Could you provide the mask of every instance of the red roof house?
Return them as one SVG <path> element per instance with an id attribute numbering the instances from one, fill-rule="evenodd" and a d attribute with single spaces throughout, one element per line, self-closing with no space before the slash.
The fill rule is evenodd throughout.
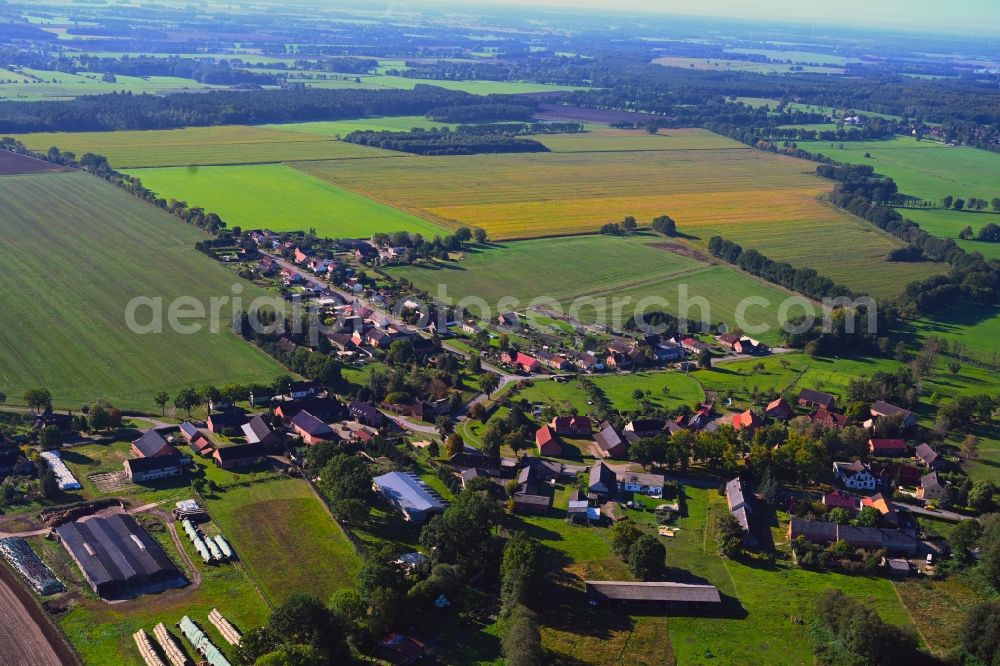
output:
<path id="1" fill-rule="evenodd" d="M 592 424 L 589 418 L 585 416 L 560 416 L 553 419 L 549 426 L 554 430 L 557 435 L 561 435 L 579 437 L 590 437 L 593 429 Z"/>
<path id="2" fill-rule="evenodd" d="M 536 431 L 535 439 L 539 450 L 539 455 L 548 456 L 558 456 L 562 453 L 561 446 L 555 433 L 552 428 L 547 425 L 544 425 Z"/>
<path id="3" fill-rule="evenodd" d="M 881 457 L 898 457 L 906 454 L 907 448 L 904 439 L 869 439 L 869 449 L 872 456 Z"/>
<path id="4" fill-rule="evenodd" d="M 768 404 L 765 410 L 765 414 L 767 417 L 779 420 L 785 420 L 791 418 L 793 411 L 789 403 L 783 398 L 778 398 Z"/>
<path id="5" fill-rule="evenodd" d="M 745 430 L 752 432 L 758 427 L 762 425 L 760 417 L 750 410 L 747 410 L 739 414 L 734 414 L 732 419 L 734 429 L 738 431 Z"/>
<path id="6" fill-rule="evenodd" d="M 540 364 L 538 360 L 519 351 L 513 360 L 513 364 L 525 372 L 531 373 L 539 371 L 540 367 Z"/>

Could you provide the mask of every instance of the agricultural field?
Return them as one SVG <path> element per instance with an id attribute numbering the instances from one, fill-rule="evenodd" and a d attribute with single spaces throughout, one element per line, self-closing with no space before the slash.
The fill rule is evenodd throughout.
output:
<path id="1" fill-rule="evenodd" d="M 13 136 L 32 150 L 43 152 L 54 146 L 81 155 L 88 152 L 104 155 L 115 169 L 147 167 L 194 166 L 272 163 L 299 160 L 329 160 L 371 157 L 396 157 L 398 153 L 337 141 L 319 134 L 296 131 L 279 131 L 280 124 L 271 129 L 235 125 L 161 130 L 103 132 L 33 133 Z"/>
<path id="2" fill-rule="evenodd" d="M 415 158 L 410 160 L 347 160 L 334 163 L 297 163 L 293 166 L 350 190 L 448 226 L 462 224 L 486 228 L 492 238 L 504 240 L 594 232 L 604 223 L 633 215 L 644 225 L 657 215 L 670 214 L 691 243 L 704 249 L 710 236 L 717 234 L 757 249 L 770 257 L 802 267 L 810 267 L 837 282 L 881 296 L 894 295 L 912 280 L 944 271 L 937 264 L 885 264 L 884 255 L 902 242 L 816 199 L 833 188 L 832 184 L 815 176 L 812 163 L 741 148 L 613 152 L 606 141 L 602 152 L 582 152 L 602 138 L 585 133 L 558 137 L 559 149 L 572 152 Z M 631 144 L 641 139 L 628 133 L 620 139 Z M 659 137 L 646 137 L 642 141 L 660 141 Z"/>
<path id="3" fill-rule="evenodd" d="M 0 197 L 6 203 L 0 213 L 0 260 L 6 268 L 0 275 L 0 291 L 6 295 L 6 306 L 0 314 L 0 356 L 6 360 L 0 371 L 0 387 L 15 404 L 26 389 L 40 385 L 50 388 L 56 405 L 78 409 L 81 404 L 101 398 L 123 408 L 154 410 L 152 396 L 161 389 L 172 393 L 182 387 L 235 382 L 267 381 L 283 372 L 280 365 L 227 330 L 229 307 L 221 307 L 222 330 L 214 335 L 206 327 L 191 336 L 170 330 L 165 317 L 163 334 L 138 335 L 129 330 L 123 318 L 128 302 L 136 296 L 162 297 L 165 305 L 181 296 L 192 296 L 207 307 L 212 296 L 231 296 L 232 273 L 198 253 L 192 245 L 207 235 L 83 172 L 0 177 Z M 265 292 L 242 282 L 244 298 L 262 296 Z"/>
<path id="4" fill-rule="evenodd" d="M 699 128 L 661 129 L 655 134 L 651 134 L 645 130 L 623 130 L 588 124 L 585 134 L 565 134 L 539 135 L 534 138 L 545 145 L 550 150 L 557 153 L 602 152 L 676 151 L 691 150 L 750 149 L 741 143 Z"/>
<path id="5" fill-rule="evenodd" d="M 262 128 L 267 129 L 315 135 L 332 138 L 346 135 L 354 131 L 374 130 L 379 131 L 407 131 L 415 127 L 423 128 L 456 127 L 455 123 L 444 123 L 430 120 L 423 116 L 385 116 L 350 120 L 324 121 L 263 125 Z"/>
<path id="6" fill-rule="evenodd" d="M 546 299 L 538 304 L 551 309 L 553 299 L 569 315 L 584 321 L 609 320 L 614 312 L 614 298 L 622 299 L 623 322 L 632 314 L 641 299 L 653 296 L 667 301 L 648 304 L 648 310 L 665 309 L 676 314 L 686 290 L 692 320 L 734 323 L 737 302 L 747 296 L 764 297 L 775 305 L 762 313 L 752 307 L 746 315 L 751 324 L 762 321 L 771 327 L 771 331 L 760 335 L 768 342 L 777 342 L 777 305 L 790 295 L 778 288 L 759 281 L 728 266 L 707 264 L 673 250 L 684 246 L 668 246 L 650 233 L 626 238 L 583 236 L 511 242 L 467 253 L 460 261 L 386 268 L 394 277 L 407 279 L 433 296 L 440 294 L 456 300 L 469 296 L 484 298 L 491 308 L 497 308 L 500 298 L 513 297 L 524 307 L 535 298 Z M 601 317 L 594 302 L 589 298 L 605 304 L 607 316 Z M 707 312 L 696 303 L 701 297 L 707 301 Z M 559 266 L 559 271 L 544 271 L 547 266 Z M 575 299 L 581 299 L 578 308 L 570 308 Z"/>
<path id="7" fill-rule="evenodd" d="M 411 89 L 418 85 L 428 85 L 480 95 L 497 94 L 518 94 L 548 92 L 568 91 L 586 89 L 581 87 L 521 82 L 491 81 L 460 81 L 410 78 L 390 75 L 360 76 L 362 84 L 372 84 L 379 87 L 406 89 Z"/>
<path id="8" fill-rule="evenodd" d="M 175 77 L 152 76 L 143 78 L 127 76 L 118 76 L 115 83 L 102 81 L 102 74 L 92 73 L 75 74 L 63 72 L 24 68 L 19 71 L 8 74 L 0 74 L 0 99 L 26 101 L 39 101 L 74 98 L 83 95 L 103 94 L 119 92 L 162 94 L 176 92 L 205 90 L 219 87 L 202 84 L 194 80 Z M 9 82 L 17 78 L 21 81 Z"/>
<path id="9" fill-rule="evenodd" d="M 219 529 L 238 546 L 241 559 L 268 599 L 274 604 L 279 604 L 295 593 L 309 592 L 326 601 L 335 592 L 353 585 L 355 575 L 360 567 L 360 560 L 351 543 L 306 482 L 296 479 L 287 479 L 228 490 L 216 498 L 208 497 L 207 508 Z"/>
<path id="10" fill-rule="evenodd" d="M 283 231 L 315 229 L 319 235 L 331 237 L 368 237 L 375 232 L 412 231 L 432 237 L 447 232 L 442 226 L 282 164 L 188 168 L 131 169 L 127 172 L 142 179 L 143 184 L 164 198 L 182 200 L 218 214 L 231 226 L 240 226 L 245 229 L 262 228 Z M 415 158 L 403 157 L 402 162 Z"/>
<path id="11" fill-rule="evenodd" d="M 732 48 L 725 51 L 729 53 L 747 55 L 760 55 L 775 60 L 788 60 L 798 63 L 807 63 L 821 65 L 841 66 L 850 63 L 860 63 L 860 59 L 834 55 L 827 53 L 793 50 L 742 48 Z"/>
<path id="12" fill-rule="evenodd" d="M 978 233 L 980 229 L 990 223 L 1000 224 L 1000 216 L 992 213 L 947 210 L 939 209 L 921 209 L 899 208 L 899 213 L 917 223 L 922 229 L 935 236 L 952 239 L 967 252 L 978 252 L 988 259 L 1000 259 L 1000 243 L 996 243 L 959 239 L 959 234 L 965 227 L 971 226 L 974 233 Z"/>
<path id="13" fill-rule="evenodd" d="M 764 74 L 810 73 L 831 74 L 843 74 L 845 70 L 841 67 L 828 66 L 794 65 L 775 63 L 758 62 L 736 59 L 703 58 L 672 56 L 665 56 L 654 59 L 652 63 L 667 67 L 686 68 L 714 71 L 727 71 L 750 72 Z"/>
<path id="14" fill-rule="evenodd" d="M 936 202 L 948 195 L 965 198 L 977 197 L 989 200 L 1000 195 L 1000 154 L 965 146 L 950 147 L 942 143 L 927 140 L 919 141 L 912 137 L 896 137 L 885 140 L 848 142 L 810 141 L 797 142 L 802 149 L 821 153 L 838 161 L 870 165 L 878 173 L 894 178 L 901 193 Z"/>

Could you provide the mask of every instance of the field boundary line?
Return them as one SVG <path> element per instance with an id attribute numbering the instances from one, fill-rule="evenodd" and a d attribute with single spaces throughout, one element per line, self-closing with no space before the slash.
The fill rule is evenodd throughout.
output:
<path id="1" fill-rule="evenodd" d="M 889 581 L 889 583 L 892 587 L 894 592 L 902 607 L 911 621 L 917 633 L 920 637 L 924 644 L 929 650 L 932 649 L 931 645 L 921 630 L 912 613 L 900 594 L 896 585 L 893 581 Z"/>

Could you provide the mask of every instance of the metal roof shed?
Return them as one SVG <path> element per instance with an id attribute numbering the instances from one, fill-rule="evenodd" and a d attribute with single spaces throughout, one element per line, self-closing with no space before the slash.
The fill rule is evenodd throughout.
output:
<path id="1" fill-rule="evenodd" d="M 391 472 L 373 479 L 374 485 L 383 496 L 398 509 L 409 522 L 420 523 L 425 521 L 433 514 L 443 512 L 446 507 L 445 503 L 437 494 L 418 478 L 411 473 Z"/>

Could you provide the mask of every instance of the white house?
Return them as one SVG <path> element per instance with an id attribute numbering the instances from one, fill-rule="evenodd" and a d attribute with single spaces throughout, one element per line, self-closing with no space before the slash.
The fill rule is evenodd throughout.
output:
<path id="1" fill-rule="evenodd" d="M 833 462 L 833 470 L 836 476 L 846 488 L 857 490 L 874 490 L 877 485 L 877 479 L 872 474 L 868 466 L 858 460 L 853 462 Z"/>
<path id="2" fill-rule="evenodd" d="M 619 488 L 619 491 L 631 492 L 646 495 L 653 497 L 661 497 L 665 481 L 665 476 L 657 474 L 632 472 L 618 472 L 616 475 Z"/>

